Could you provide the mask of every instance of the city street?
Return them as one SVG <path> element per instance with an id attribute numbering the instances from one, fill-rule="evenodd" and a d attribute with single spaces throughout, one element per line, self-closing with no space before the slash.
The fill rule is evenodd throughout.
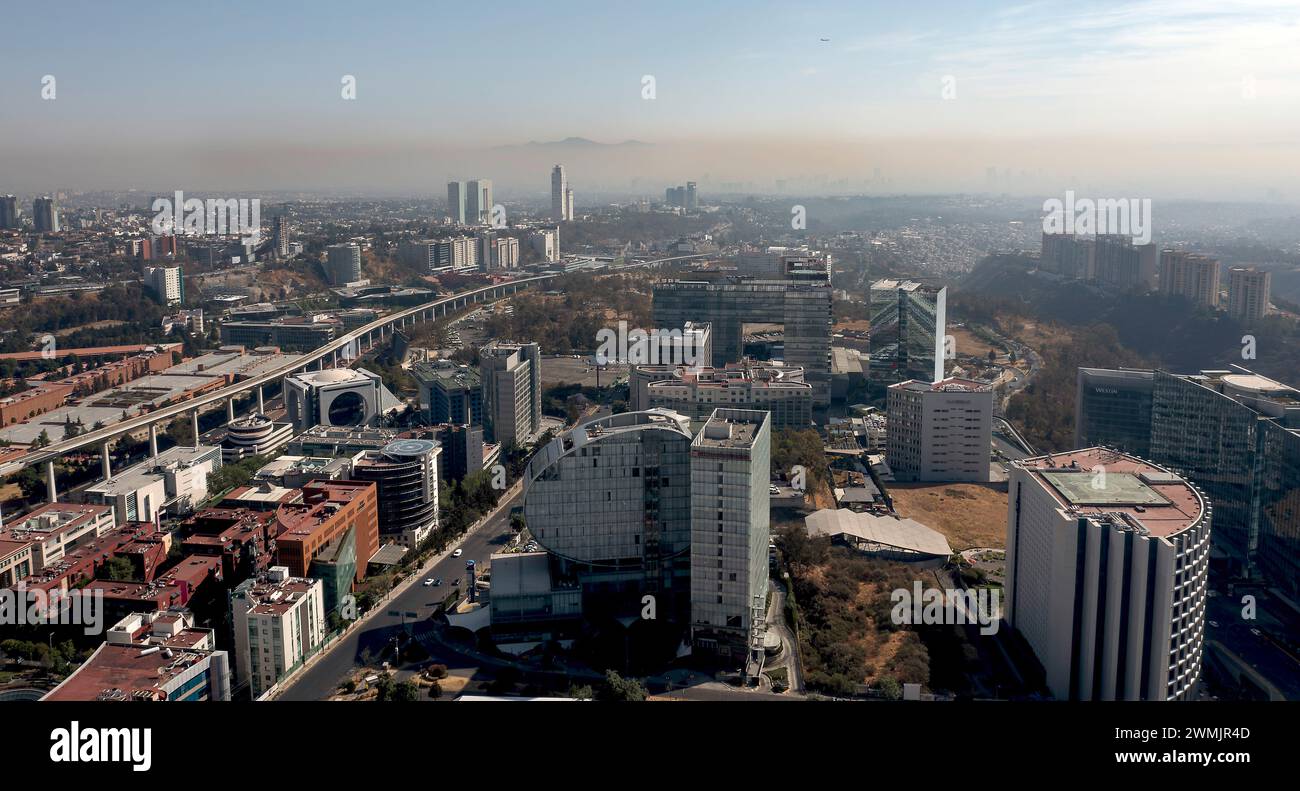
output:
<path id="1" fill-rule="evenodd" d="M 348 634 L 295 679 L 276 699 L 283 700 L 323 700 L 336 692 L 347 673 L 358 665 L 362 653 L 367 651 L 376 658 L 406 621 L 422 621 L 432 615 L 435 607 L 447 594 L 453 580 L 461 578 L 464 591 L 466 561 L 473 559 L 480 568 L 486 568 L 490 554 L 504 548 L 513 533 L 509 526 L 510 509 L 522 503 L 522 487 L 512 497 L 504 498 L 488 519 L 468 533 L 428 570 L 405 580 L 399 593 L 376 608 L 372 616 Z M 426 587 L 422 583 L 428 577 L 442 577 L 443 585 Z M 464 549 L 460 558 L 450 557 L 455 548 Z M 415 619 L 389 613 L 418 613 Z M 457 666 L 464 663 L 447 656 Z M 434 656 L 432 661 L 443 661 L 442 657 Z"/>

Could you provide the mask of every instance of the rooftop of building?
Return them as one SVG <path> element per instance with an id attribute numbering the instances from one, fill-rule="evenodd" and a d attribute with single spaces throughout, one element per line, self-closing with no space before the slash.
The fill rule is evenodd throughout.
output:
<path id="1" fill-rule="evenodd" d="M 1207 515 L 1207 504 L 1201 494 L 1182 478 L 1169 470 L 1136 457 L 1106 448 L 1089 448 L 1065 453 L 1051 454 L 1015 462 L 1016 466 L 1030 471 L 1033 479 L 1056 499 L 1062 508 L 1078 516 L 1102 520 L 1116 519 L 1156 537 L 1171 537 L 1197 524 Z"/>
<path id="2" fill-rule="evenodd" d="M 990 383 L 967 378 L 951 377 L 934 382 L 913 379 L 891 385 L 889 389 L 897 389 L 915 392 L 991 392 L 992 388 Z"/>
<path id="3" fill-rule="evenodd" d="M 858 512 L 846 508 L 836 509 L 821 509 L 806 517 L 805 523 L 810 535 L 842 536 L 846 535 L 865 542 L 878 545 L 884 549 L 890 549 L 930 556 L 941 557 L 951 554 L 951 548 L 944 535 L 913 519 Z"/>
<path id="4" fill-rule="evenodd" d="M 178 445 L 161 452 L 155 457 L 115 473 L 112 477 L 86 489 L 87 493 L 93 493 L 108 497 L 133 493 L 149 483 L 163 478 L 167 472 L 188 468 L 197 464 L 206 456 L 214 454 L 219 458 L 221 450 L 218 446 L 196 446 Z"/>
<path id="5" fill-rule="evenodd" d="M 213 653 L 208 650 L 198 650 L 184 645 L 189 637 L 162 645 L 150 644 L 102 644 L 89 659 L 41 700 L 68 701 L 112 701 L 167 700 L 166 686 Z M 202 633 L 208 630 L 191 630 Z"/>
<path id="6" fill-rule="evenodd" d="M 9 522 L 0 532 L 0 537 L 12 541 L 47 540 L 57 534 L 80 527 L 90 521 L 111 514 L 111 506 L 75 503 L 57 502 L 45 504 Z"/>
<path id="7" fill-rule="evenodd" d="M 309 371 L 293 375 L 288 378 L 312 386 L 321 386 L 358 383 L 376 383 L 380 381 L 377 375 L 364 369 L 338 368 L 331 368 L 317 371 Z"/>
<path id="8" fill-rule="evenodd" d="M 411 375 L 418 381 L 428 383 L 439 382 L 445 385 L 453 383 L 459 386 L 478 387 L 481 379 L 478 368 L 445 360 L 436 361 L 420 361 L 412 364 L 410 370 Z"/>
<path id="9" fill-rule="evenodd" d="M 765 411 L 719 408 L 706 420 L 692 444 L 695 448 L 751 448 L 764 422 L 769 419 L 770 413 Z"/>
<path id="10" fill-rule="evenodd" d="M 314 587 L 321 584 L 319 580 L 291 577 L 287 576 L 287 568 L 275 567 L 268 572 L 263 573 L 241 585 L 237 590 L 243 595 L 248 608 L 245 612 L 255 615 L 283 615 L 291 610 L 310 593 Z"/>

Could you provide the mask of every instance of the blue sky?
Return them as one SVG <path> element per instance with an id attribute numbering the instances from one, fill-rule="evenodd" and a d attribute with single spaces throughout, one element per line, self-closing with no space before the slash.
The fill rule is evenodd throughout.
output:
<path id="1" fill-rule="evenodd" d="M 608 142 L 635 138 L 659 144 L 834 148 L 887 140 L 987 146 L 971 155 L 973 173 L 1011 157 L 992 153 L 1019 141 L 1028 149 L 1106 138 L 1113 153 L 1159 146 L 1238 147 L 1241 166 L 1250 169 L 1263 148 L 1292 155 L 1300 126 L 1300 5 L 1293 2 L 973 2 L 550 2 L 323 2 L 143 3 L 9 3 L 0 40 L 0 164 L 24 181 L 65 165 L 70 151 L 82 157 L 77 171 L 90 180 L 119 178 L 113 160 L 152 177 L 188 152 L 218 163 L 224 155 L 262 173 L 286 150 L 292 159 L 336 161 L 354 152 L 381 159 L 432 147 L 450 150 L 581 136 Z M 57 79 L 57 100 L 42 101 L 39 81 L 47 73 Z M 357 79 L 357 100 L 340 99 L 342 75 Z M 641 78 L 655 76 L 656 99 L 641 98 Z M 789 169 L 833 167 L 833 161 L 802 165 L 793 152 Z"/>

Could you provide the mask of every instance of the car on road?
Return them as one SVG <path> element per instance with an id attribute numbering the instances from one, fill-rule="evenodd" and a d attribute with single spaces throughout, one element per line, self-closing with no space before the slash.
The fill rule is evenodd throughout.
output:
<path id="1" fill-rule="evenodd" d="M 427 578 L 422 584 L 427 587 L 435 584 L 435 578 Z"/>
<path id="2" fill-rule="evenodd" d="M 1251 628 L 1250 631 L 1254 636 L 1259 637 L 1263 636 L 1262 632 L 1257 628 Z"/>
<path id="3" fill-rule="evenodd" d="M 456 578 L 451 585 L 455 586 L 459 586 L 461 581 L 460 578 Z"/>
<path id="4" fill-rule="evenodd" d="M 434 586 L 441 586 L 442 582 L 441 578 L 434 578 L 432 584 Z"/>
<path id="5" fill-rule="evenodd" d="M 463 549 L 458 548 L 452 553 L 452 557 L 457 558 L 461 557 L 463 553 Z"/>

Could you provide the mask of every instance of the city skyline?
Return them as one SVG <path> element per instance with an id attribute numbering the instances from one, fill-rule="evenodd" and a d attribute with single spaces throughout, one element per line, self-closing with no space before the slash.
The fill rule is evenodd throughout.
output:
<path id="1" fill-rule="evenodd" d="M 511 2 L 489 19 L 464 8 L 395 5 L 358 14 L 268 9 L 209 20 L 196 9 L 174 8 L 168 18 L 186 36 L 159 36 L 153 46 L 130 50 L 117 46 L 130 12 L 79 4 L 59 9 L 15 8 L 10 16 L 12 67 L 1 81 L 0 166 L 9 176 L 8 191 L 152 188 L 179 183 L 194 189 L 439 191 L 439 184 L 482 174 L 516 190 L 546 191 L 549 167 L 561 160 L 580 191 L 642 188 L 648 195 L 695 173 L 706 187 L 735 181 L 761 192 L 778 182 L 849 181 L 831 192 L 1055 192 L 1080 185 L 1158 196 L 1294 199 L 1281 175 L 1300 165 L 1297 65 L 1288 53 L 1300 23 L 1300 11 L 1283 2 L 1173 3 L 1155 1 L 1064 10 L 1041 2 L 1001 8 L 989 3 L 946 4 L 942 12 L 837 3 L 795 8 L 769 4 L 751 13 L 668 4 L 644 11 L 577 3 L 563 14 Z M 490 48 L 485 80 L 451 80 L 436 71 L 434 53 L 455 63 L 479 55 Z M 575 136 L 605 144 L 549 145 Z M 59 46 L 35 45 L 57 29 Z"/>

